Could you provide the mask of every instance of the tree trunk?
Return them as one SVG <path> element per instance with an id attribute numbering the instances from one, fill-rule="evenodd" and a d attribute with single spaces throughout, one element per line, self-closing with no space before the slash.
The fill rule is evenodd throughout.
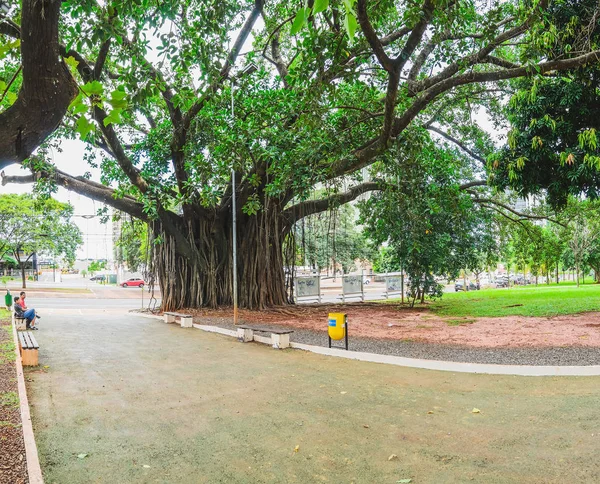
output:
<path id="1" fill-rule="evenodd" d="M 187 240 L 193 244 L 194 252 L 191 257 L 175 238 L 164 233 L 160 225 L 156 224 L 153 231 L 155 239 L 153 268 L 162 291 L 162 310 L 190 308 L 229 306 L 233 305 L 233 264 L 231 218 L 229 213 L 209 219 L 196 219 L 187 223 Z M 286 278 L 284 267 L 288 260 L 288 255 L 293 258 L 293 248 L 286 237 L 289 231 L 282 226 L 280 209 L 273 208 L 255 215 L 238 214 L 237 263 L 239 307 L 257 309 L 292 303 L 291 288 L 291 270 Z"/>
<path id="2" fill-rule="evenodd" d="M 22 282 L 22 288 L 25 289 L 26 289 L 26 279 L 25 266 L 24 262 L 19 261 L 20 266 L 21 270 Z"/>
<path id="3" fill-rule="evenodd" d="M 59 43 L 59 22 L 61 2 L 56 0 L 24 0 L 22 4 L 21 19 L 21 32 L 13 29 L 12 35 L 21 39 L 22 69 L 22 85 L 15 103 L 0 114 L 0 169 L 12 163 L 24 161 L 58 127 L 71 101 L 77 94 L 77 85 L 63 60 Z"/>

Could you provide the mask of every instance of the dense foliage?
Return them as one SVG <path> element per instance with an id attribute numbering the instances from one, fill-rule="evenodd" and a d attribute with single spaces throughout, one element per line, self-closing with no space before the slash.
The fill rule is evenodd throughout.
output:
<path id="1" fill-rule="evenodd" d="M 600 107 L 599 85 L 600 72 L 595 64 L 588 66 L 580 66 L 570 72 L 568 77 L 561 76 L 539 77 L 515 81 L 513 87 L 514 92 L 505 110 L 510 129 L 506 146 L 488 160 L 494 184 L 502 188 L 511 187 L 523 196 L 542 193 L 547 194 L 549 202 L 555 207 L 564 207 L 569 196 L 583 194 L 591 198 L 597 198 L 600 193 L 600 149 L 596 134 L 600 126 L 600 120 L 597 114 Z M 538 49 L 551 59 L 562 58 L 566 52 L 582 51 L 597 46 L 600 42 L 597 1 L 558 2 L 549 9 L 556 27 L 546 33 L 547 42 Z M 586 17 L 590 19 L 586 24 L 578 24 L 579 20 Z"/>
<path id="2" fill-rule="evenodd" d="M 382 176 L 389 180 L 387 189 L 373 194 L 369 199 L 361 204 L 361 212 L 369 237 L 377 243 L 387 243 L 386 251 L 409 277 L 413 301 L 419 294 L 422 298 L 427 294 L 437 298 L 442 294 L 435 276 L 442 276 L 452 279 L 457 277 L 461 269 L 476 268 L 480 263 L 480 255 L 495 251 L 493 216 L 490 210 L 475 204 L 471 196 L 460 184 L 465 177 L 465 170 L 471 169 L 469 163 L 452 151 L 437 148 L 426 136 L 420 139 L 413 139 L 414 152 L 399 152 L 396 162 L 381 164 L 379 168 Z"/>

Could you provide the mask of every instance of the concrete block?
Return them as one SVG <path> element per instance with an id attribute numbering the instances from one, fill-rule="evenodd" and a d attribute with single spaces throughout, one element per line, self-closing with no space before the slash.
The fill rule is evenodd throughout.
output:
<path id="1" fill-rule="evenodd" d="M 289 348 L 290 344 L 289 339 L 289 334 L 278 334 L 272 333 L 271 336 L 271 341 L 273 348 L 278 349 L 284 349 Z"/>
<path id="2" fill-rule="evenodd" d="M 253 341 L 254 337 L 252 329 L 237 328 L 237 337 L 239 341 L 244 343 Z"/>
<path id="3" fill-rule="evenodd" d="M 168 314 L 164 314 L 164 322 L 167 323 L 171 323 L 176 322 L 176 317 L 173 315 Z"/>
<path id="4" fill-rule="evenodd" d="M 191 317 L 181 317 L 181 327 L 184 328 L 192 328 L 193 326 L 193 318 Z"/>

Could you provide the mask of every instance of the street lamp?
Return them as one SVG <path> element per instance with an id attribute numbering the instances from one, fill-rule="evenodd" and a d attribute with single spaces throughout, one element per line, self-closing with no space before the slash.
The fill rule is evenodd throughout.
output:
<path id="1" fill-rule="evenodd" d="M 0 14 L 3 14 L 1 15 L 6 16 L 8 13 L 10 9 L 9 5 L 1 0 L 0 1 Z"/>
<path id="2" fill-rule="evenodd" d="M 233 293 L 234 315 L 234 325 L 238 325 L 238 298 L 237 275 L 237 224 L 235 174 L 235 170 L 233 165 L 231 169 L 232 187 L 232 238 L 233 260 Z M 235 78 L 231 78 L 231 110 L 232 122 L 234 119 L 235 114 L 234 109 L 234 83 L 236 78 L 240 78 L 246 75 L 250 75 L 258 70 L 257 66 L 253 63 L 249 63 Z"/>

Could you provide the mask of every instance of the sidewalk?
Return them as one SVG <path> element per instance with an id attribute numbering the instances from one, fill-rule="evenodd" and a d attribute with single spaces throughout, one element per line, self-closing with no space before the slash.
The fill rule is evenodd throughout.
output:
<path id="1" fill-rule="evenodd" d="M 599 378 L 551 378 L 495 377 L 409 369 L 326 357 L 295 350 L 277 351 L 263 345 L 239 343 L 233 339 L 131 315 L 73 315 L 55 313 L 43 318 L 37 337 L 40 344 L 40 364 L 48 367 L 28 372 L 28 388 L 36 437 L 46 481 L 64 484 L 86 482 L 135 483 L 342 482 L 346 483 L 395 482 L 409 477 L 414 482 L 540 482 L 562 482 L 563 478 L 579 482 L 600 482 L 597 460 Z"/>

